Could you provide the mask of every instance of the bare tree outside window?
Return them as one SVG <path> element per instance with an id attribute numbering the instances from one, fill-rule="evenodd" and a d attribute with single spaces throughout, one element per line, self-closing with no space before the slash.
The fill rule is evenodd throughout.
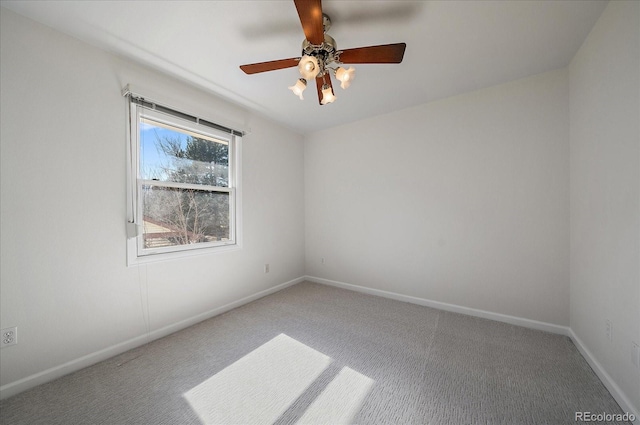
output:
<path id="1" fill-rule="evenodd" d="M 154 126 L 153 120 L 144 120 L 146 137 L 141 148 L 141 177 L 147 184 L 142 184 L 141 191 L 143 211 L 143 240 L 145 249 L 210 242 L 230 240 L 230 193 L 224 189 L 229 187 L 229 144 L 223 141 L 201 138 L 183 133 L 176 129 L 169 129 L 165 126 Z M 153 151 L 149 138 L 153 135 Z"/>

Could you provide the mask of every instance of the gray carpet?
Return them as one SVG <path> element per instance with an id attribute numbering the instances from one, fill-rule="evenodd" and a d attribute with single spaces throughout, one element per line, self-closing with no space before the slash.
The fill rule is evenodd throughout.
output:
<path id="1" fill-rule="evenodd" d="M 286 424 L 303 423 L 416 424 L 575 424 L 575 411 L 624 413 L 567 337 L 306 282 L 294 286 L 108 360 L 0 402 L 1 424 L 153 424 L 264 423 Z"/>

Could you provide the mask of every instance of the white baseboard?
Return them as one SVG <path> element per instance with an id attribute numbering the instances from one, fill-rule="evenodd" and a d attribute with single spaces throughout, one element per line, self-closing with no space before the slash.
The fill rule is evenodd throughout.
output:
<path id="1" fill-rule="evenodd" d="M 640 417 L 638 409 L 632 404 L 628 398 L 589 351 L 584 344 L 575 334 L 571 328 L 539 321 L 480 310 L 401 294 L 316 277 L 312 276 L 305 276 L 306 281 L 318 283 L 397 300 L 434 308 L 498 321 L 529 328 L 569 336 L 583 356 L 623 410 L 635 416 L 634 425 L 640 425 Z"/>
<path id="2" fill-rule="evenodd" d="M 92 365 L 145 344 L 153 340 L 158 339 L 238 307 L 296 284 L 304 281 L 304 277 L 300 277 L 278 285 L 208 311 L 180 321 L 151 332 L 89 354 L 5 385 L 0 387 L 0 399 L 4 399 L 37 386 Z"/>
<path id="3" fill-rule="evenodd" d="M 338 287 L 368 294 L 434 308 L 447 311 L 493 320 L 524 327 L 548 332 L 562 335 L 569 336 L 569 327 L 529 319 L 497 313 L 451 304 L 411 296 L 345 283 L 306 275 L 305 280 L 312 282 Z"/>
<path id="4" fill-rule="evenodd" d="M 0 399 L 6 398 L 89 366 L 178 331 L 185 328 L 301 282 L 308 281 L 327 285 L 425 306 L 447 311 L 479 317 L 548 332 L 569 336 L 583 356 L 623 410 L 634 414 L 635 418 L 634 425 L 640 425 L 640 413 L 582 342 L 569 327 L 563 326 L 451 304 L 341 282 L 310 276 L 303 276 L 246 297 L 154 331 L 149 334 L 142 335 L 35 374 L 0 387 Z"/>
<path id="5" fill-rule="evenodd" d="M 570 328 L 570 336 L 577 348 L 612 395 L 623 411 L 634 415 L 636 419 L 633 423 L 637 425 L 640 425 L 640 410 L 637 405 L 635 407 L 625 394 L 587 348 L 577 335 Z"/>

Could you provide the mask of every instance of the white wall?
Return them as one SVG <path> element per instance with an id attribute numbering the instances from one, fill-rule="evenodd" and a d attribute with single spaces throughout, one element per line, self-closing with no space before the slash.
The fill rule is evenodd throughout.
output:
<path id="1" fill-rule="evenodd" d="M 570 84 L 571 238 L 570 274 L 571 278 L 571 329 L 595 359 L 635 406 L 636 413 L 640 412 L 640 369 L 634 367 L 631 358 L 631 340 L 640 343 L 640 3 L 616 1 L 609 4 L 570 65 Z M 605 335 L 605 322 L 608 318 L 613 323 L 613 338 L 610 342 Z"/>
<path id="2" fill-rule="evenodd" d="M 640 118 L 639 2 L 611 2 L 570 67 L 309 135 L 303 147 L 300 136 L 214 96 L 101 51 L 2 9 L 1 17 L 0 144 L 1 200 L 0 327 L 19 326 L 19 345 L 1 350 L 0 365 L 2 396 L 111 353 L 145 341 L 147 301 L 151 330 L 174 329 L 242 298 L 306 275 L 570 327 L 637 412 L 640 402 L 640 377 L 630 360 L 630 342 L 640 340 Z M 244 247 L 239 251 L 127 268 L 125 248 L 125 103 L 118 90 L 127 82 L 159 92 L 176 105 L 219 120 L 252 128 L 243 146 Z M 604 339 L 604 319 L 614 322 L 614 341 Z M 271 263 L 271 274 L 261 272 L 265 261 Z"/>
<path id="3" fill-rule="evenodd" d="M 568 73 L 563 69 L 315 133 L 305 139 L 306 271 L 314 277 L 564 326 L 569 325 L 569 220 Z"/>
<path id="4" fill-rule="evenodd" d="M 151 331 L 173 326 L 182 326 L 193 317 L 304 275 L 303 150 L 301 136 L 204 92 L 128 62 L 2 9 L 1 18 L 1 267 L 1 327 L 18 326 L 18 345 L 2 349 L 0 371 L 3 398 L 16 390 L 57 374 L 51 370 L 72 362 L 70 369 L 99 358 L 91 354 L 108 354 L 131 346 L 126 342 L 142 343 L 147 330 L 143 318 L 147 301 Z M 150 88 L 193 112 L 223 122 L 238 123 L 253 130 L 243 141 L 243 172 L 244 242 L 241 250 L 127 268 L 125 236 L 126 103 L 119 90 L 127 83 Z M 263 274 L 263 263 L 271 263 L 271 273 Z"/>

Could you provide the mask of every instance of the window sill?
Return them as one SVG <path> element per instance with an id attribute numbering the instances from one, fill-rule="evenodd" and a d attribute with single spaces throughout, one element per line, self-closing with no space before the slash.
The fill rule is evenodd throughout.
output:
<path id="1" fill-rule="evenodd" d="M 136 238 L 128 239 L 127 256 L 127 266 L 130 267 L 145 264 L 168 261 L 192 257 L 237 251 L 243 247 L 238 243 L 219 246 L 171 252 L 152 254 L 141 256 L 137 256 Z"/>

